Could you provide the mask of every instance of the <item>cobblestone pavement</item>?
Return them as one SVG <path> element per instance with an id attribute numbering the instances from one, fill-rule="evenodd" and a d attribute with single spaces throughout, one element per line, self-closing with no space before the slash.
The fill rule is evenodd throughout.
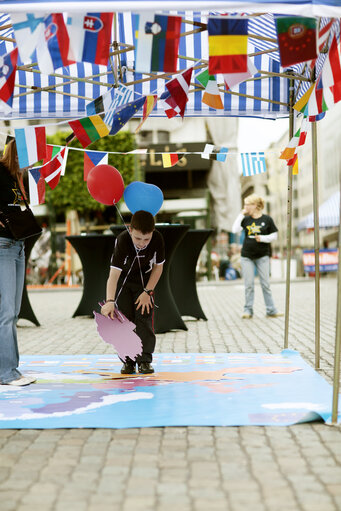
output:
<path id="1" fill-rule="evenodd" d="M 111 430 L 104 429 L 0 430 L 0 511 L 134 511 L 230 511 L 264 511 L 281 510 L 328 511 L 341 510 L 341 428 L 316 422 L 288 427 L 176 427 Z M 277 353 L 283 348 L 284 318 L 266 319 L 260 288 L 256 289 L 255 317 L 251 320 L 241 320 L 243 300 L 243 285 L 239 282 L 199 283 L 198 290 L 201 304 L 209 321 L 187 321 L 188 331 L 170 332 L 157 336 L 157 352 L 244 352 Z M 42 326 L 38 328 L 21 319 L 19 330 L 20 354 L 55 354 L 112 353 L 112 348 L 99 339 L 92 318 L 70 318 L 81 298 L 81 290 L 30 291 L 30 301 Z M 298 350 L 308 363 L 314 365 L 314 282 L 306 280 L 292 283 L 289 347 Z M 321 280 L 321 374 L 331 383 L 333 375 L 336 301 L 336 279 L 326 278 Z M 284 311 L 285 283 L 272 283 L 275 302 Z"/>

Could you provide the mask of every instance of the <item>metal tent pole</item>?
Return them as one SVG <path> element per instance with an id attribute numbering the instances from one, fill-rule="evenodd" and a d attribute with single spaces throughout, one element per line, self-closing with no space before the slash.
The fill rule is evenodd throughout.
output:
<path id="1" fill-rule="evenodd" d="M 289 319 L 290 293 L 290 280 L 291 260 L 292 238 L 292 183 L 293 179 L 292 174 L 292 166 L 288 166 L 288 184 L 287 207 L 287 230 L 286 234 L 287 246 L 286 271 L 286 288 L 285 311 L 285 319 L 284 342 L 284 349 L 288 348 Z M 289 89 L 290 93 L 289 102 L 289 141 L 293 137 L 294 127 L 294 113 L 293 109 L 294 97 L 294 80 L 290 79 Z"/>
<path id="2" fill-rule="evenodd" d="M 315 266 L 315 369 L 320 369 L 320 278 L 319 255 L 319 211 L 318 188 L 318 168 L 317 145 L 317 123 L 312 121 L 312 166 L 313 188 L 313 201 L 314 223 L 314 244 Z"/>
<path id="3" fill-rule="evenodd" d="M 340 262 L 341 246 L 341 221 L 339 226 L 338 243 L 338 261 L 337 284 L 337 298 L 336 321 L 335 346 L 334 355 L 334 365 L 333 388 L 332 411 L 332 423 L 337 423 L 338 415 L 339 383 L 340 385 L 340 369 L 341 335 L 341 266 Z M 340 197 L 339 222 L 341 219 L 341 192 Z M 341 186 L 341 175 L 340 177 L 340 188 Z"/>

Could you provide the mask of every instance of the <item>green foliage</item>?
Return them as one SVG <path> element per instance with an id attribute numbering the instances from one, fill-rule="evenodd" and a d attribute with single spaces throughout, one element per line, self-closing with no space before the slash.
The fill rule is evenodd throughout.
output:
<path id="1" fill-rule="evenodd" d="M 61 177 L 58 185 L 53 191 L 46 185 L 46 202 L 54 208 L 56 214 L 66 213 L 69 210 L 76 210 L 81 214 L 86 214 L 91 211 L 103 211 L 107 206 L 99 203 L 92 198 L 88 191 L 86 183 L 83 178 L 84 158 L 84 152 L 69 149 L 65 175 Z M 91 144 L 87 149 L 96 150 L 106 152 L 129 152 L 135 148 L 135 144 L 134 135 L 126 131 L 117 133 L 115 136 L 107 136 Z M 115 155 L 109 154 L 108 163 L 116 168 L 122 176 L 125 186 L 137 179 L 139 174 L 135 175 L 135 166 L 138 165 L 138 161 L 135 162 L 136 156 L 132 155 Z M 47 142 L 51 144 L 65 146 L 65 140 L 68 134 L 67 132 L 57 132 L 56 134 L 47 137 Z M 76 138 L 68 147 L 83 148 Z"/>

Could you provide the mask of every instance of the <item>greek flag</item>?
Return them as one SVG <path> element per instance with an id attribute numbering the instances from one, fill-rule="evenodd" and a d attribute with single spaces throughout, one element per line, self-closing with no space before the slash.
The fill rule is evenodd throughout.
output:
<path id="1" fill-rule="evenodd" d="M 118 107 L 129 102 L 131 97 L 133 93 L 133 90 L 121 84 L 115 91 L 114 98 L 111 105 L 109 109 L 105 114 L 104 121 L 108 126 L 112 126 L 113 118 L 114 114 Z"/>
<path id="2" fill-rule="evenodd" d="M 247 177 L 250 176 L 266 172 L 266 164 L 264 152 L 253 152 L 249 153 L 241 153 L 241 157 L 242 165 L 243 176 Z"/>

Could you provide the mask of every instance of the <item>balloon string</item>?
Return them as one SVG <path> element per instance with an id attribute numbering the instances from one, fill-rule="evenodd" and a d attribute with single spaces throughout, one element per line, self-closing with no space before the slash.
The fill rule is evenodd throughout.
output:
<path id="1" fill-rule="evenodd" d="M 134 244 L 132 238 L 131 233 L 122 216 L 120 211 L 115 202 L 114 201 L 114 205 L 125 228 L 129 234 L 131 238 L 133 245 L 135 249 L 136 255 L 134 259 L 131 264 L 131 265 L 123 282 L 122 285 L 118 291 L 115 300 L 115 305 L 121 292 L 125 284 L 129 274 L 134 264 L 136 259 L 137 259 L 139 267 L 140 276 L 143 290 L 145 288 L 142 272 L 139 256 L 139 251 Z"/>

